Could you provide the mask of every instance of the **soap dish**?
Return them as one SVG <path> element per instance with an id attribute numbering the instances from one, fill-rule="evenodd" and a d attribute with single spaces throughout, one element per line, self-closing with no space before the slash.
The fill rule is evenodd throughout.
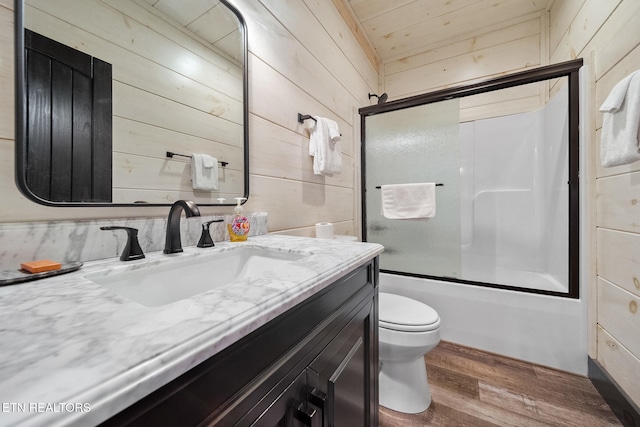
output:
<path id="1" fill-rule="evenodd" d="M 75 271 L 81 268 L 83 264 L 82 262 L 73 262 L 69 263 L 63 263 L 60 269 L 38 273 L 28 273 L 21 270 L 0 270 L 0 286 L 12 285 L 54 276 Z"/>

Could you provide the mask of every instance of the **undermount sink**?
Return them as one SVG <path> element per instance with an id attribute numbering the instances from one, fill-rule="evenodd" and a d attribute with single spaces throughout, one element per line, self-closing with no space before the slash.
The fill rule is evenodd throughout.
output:
<path id="1" fill-rule="evenodd" d="M 310 255 L 304 252 L 287 252 L 264 248 L 240 246 L 222 251 L 214 250 L 210 252 L 185 253 L 159 260 L 137 261 L 133 264 L 111 268 L 87 274 L 85 278 L 130 300 L 148 307 L 157 307 L 188 298 L 248 277 L 257 277 L 269 271 L 273 272 L 286 267 L 290 263 Z"/>

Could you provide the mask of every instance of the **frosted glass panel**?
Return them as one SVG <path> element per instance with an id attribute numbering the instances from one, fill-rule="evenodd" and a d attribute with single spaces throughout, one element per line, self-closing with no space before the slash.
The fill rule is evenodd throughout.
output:
<path id="1" fill-rule="evenodd" d="M 386 246 L 379 262 L 381 269 L 401 273 L 453 278 L 468 283 L 484 283 L 562 293 L 569 293 L 569 254 L 568 83 L 560 78 L 556 94 L 545 104 L 535 103 L 533 110 L 511 114 L 512 104 L 500 110 L 498 106 L 472 111 L 483 113 L 472 121 L 469 112 L 460 113 L 458 99 L 366 116 L 365 141 L 366 239 Z M 436 188 L 436 217 L 427 221 L 386 219 L 381 214 L 381 192 L 376 185 L 435 181 L 444 185 Z M 464 98 L 464 105 L 480 105 L 483 100 L 474 96 Z M 523 86 L 524 93 L 539 92 L 538 83 Z M 459 115 L 463 115 L 468 119 L 459 125 Z"/>
<path id="2" fill-rule="evenodd" d="M 367 241 L 379 243 L 386 248 L 380 259 L 380 269 L 409 273 L 459 278 L 461 273 L 460 193 L 459 130 L 459 102 L 455 99 L 366 117 L 366 145 L 365 149 L 366 181 L 366 205 Z M 436 187 L 436 216 L 428 220 L 388 220 L 381 215 L 381 191 L 374 187 L 389 184 L 413 183 L 430 182 L 443 183 L 442 187 Z"/>

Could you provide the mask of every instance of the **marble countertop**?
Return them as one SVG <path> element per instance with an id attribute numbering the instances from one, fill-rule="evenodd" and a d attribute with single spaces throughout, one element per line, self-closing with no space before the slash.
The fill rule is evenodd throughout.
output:
<path id="1" fill-rule="evenodd" d="M 150 253 L 145 260 L 122 263 L 118 259 L 88 262 L 78 271 L 50 278 L 0 288 L 0 426 L 86 426 L 100 423 L 162 386 L 381 253 L 384 248 L 376 244 L 275 235 L 255 236 L 242 243 L 221 242 L 208 249 L 186 248 L 184 253 L 170 256 L 191 256 L 199 252 L 224 251 L 241 245 L 263 247 L 285 251 L 304 252 L 309 254 L 278 273 L 246 278 L 193 297 L 158 307 L 145 307 L 124 298 L 86 279 L 84 275 L 110 267 L 168 259 L 161 253 Z"/>

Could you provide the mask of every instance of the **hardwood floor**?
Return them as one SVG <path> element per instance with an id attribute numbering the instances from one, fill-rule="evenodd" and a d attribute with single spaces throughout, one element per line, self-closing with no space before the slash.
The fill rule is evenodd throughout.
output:
<path id="1" fill-rule="evenodd" d="M 427 411 L 413 415 L 402 414 L 383 407 L 380 410 L 380 427 L 448 426 L 463 427 L 518 426 L 578 426 L 582 427 L 617 426 L 622 425 L 587 378 L 462 346 L 442 341 L 438 347 L 426 355 L 425 359 L 433 403 Z"/>

